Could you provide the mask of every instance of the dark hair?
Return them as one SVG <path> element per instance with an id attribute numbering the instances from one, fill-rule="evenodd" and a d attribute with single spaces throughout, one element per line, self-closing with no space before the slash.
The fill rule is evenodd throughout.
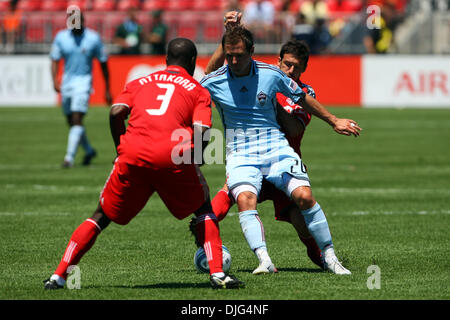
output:
<path id="1" fill-rule="evenodd" d="M 298 58 L 304 65 L 306 69 L 310 54 L 310 50 L 309 47 L 305 41 L 301 40 L 290 40 L 284 44 L 281 49 L 280 54 L 280 59 L 283 59 L 284 55 L 287 54 L 291 54 Z"/>
<path id="2" fill-rule="evenodd" d="M 222 47 L 224 48 L 226 43 L 231 44 L 236 44 L 240 41 L 244 41 L 243 42 L 246 48 L 247 52 L 251 52 L 252 49 L 254 45 L 253 35 L 252 34 L 249 30 L 244 27 L 239 25 L 229 29 L 228 28 L 222 38 Z"/>
<path id="3" fill-rule="evenodd" d="M 191 40 L 184 38 L 175 38 L 169 42 L 168 47 L 167 59 L 169 63 L 182 62 L 191 62 L 192 58 L 197 56 L 197 50 L 195 44 Z"/>

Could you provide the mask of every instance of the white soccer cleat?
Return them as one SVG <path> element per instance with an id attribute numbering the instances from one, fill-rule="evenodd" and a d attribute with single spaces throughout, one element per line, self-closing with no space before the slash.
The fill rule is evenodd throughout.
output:
<path id="1" fill-rule="evenodd" d="M 252 273 L 255 275 L 263 274 L 276 273 L 279 271 L 277 269 L 272 262 L 262 262 Z"/>
<path id="2" fill-rule="evenodd" d="M 340 275 L 350 275 L 351 273 L 349 270 L 342 266 L 335 254 L 333 248 L 328 248 L 330 249 L 326 249 L 323 255 L 324 255 L 324 266 L 325 270 L 328 270 L 333 273 Z"/>

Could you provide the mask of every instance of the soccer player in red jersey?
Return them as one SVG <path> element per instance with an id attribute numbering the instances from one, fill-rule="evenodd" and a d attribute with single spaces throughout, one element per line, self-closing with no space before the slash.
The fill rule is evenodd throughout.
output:
<path id="1" fill-rule="evenodd" d="M 92 217 L 84 221 L 73 233 L 60 263 L 53 275 L 44 284 L 45 289 L 55 289 L 64 287 L 69 267 L 78 263 L 82 257 L 93 245 L 97 237 L 112 221 L 122 225 L 129 223 L 143 208 L 151 196 L 156 191 L 171 213 L 178 219 L 182 219 L 194 213 L 198 222 L 196 232 L 207 255 L 210 271 L 210 282 L 213 288 L 240 288 L 244 284 L 234 277 L 224 273 L 222 267 L 222 246 L 217 219 L 213 213 L 209 197 L 209 188 L 198 166 L 202 160 L 195 156 L 197 148 L 203 149 L 206 145 L 198 146 L 192 141 L 203 141 L 203 138 L 195 140 L 193 135 L 202 135 L 211 125 L 211 102 L 209 92 L 200 85 L 192 76 L 195 69 L 197 51 L 193 42 L 183 38 L 177 38 L 168 43 L 168 53 L 166 58 L 167 68 L 130 82 L 116 99 L 110 111 L 110 126 L 117 153 L 113 168 L 100 195 L 99 204 Z M 125 126 L 125 119 L 129 116 L 128 126 Z"/>

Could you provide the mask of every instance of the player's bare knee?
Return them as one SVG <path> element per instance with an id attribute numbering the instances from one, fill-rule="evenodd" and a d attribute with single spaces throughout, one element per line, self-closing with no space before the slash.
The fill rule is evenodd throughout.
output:
<path id="1" fill-rule="evenodd" d="M 292 199 L 296 202 L 300 209 L 301 210 L 305 210 L 310 208 L 314 206 L 315 202 L 315 200 L 312 194 L 311 188 L 309 187 L 298 187 L 293 191 L 291 195 Z"/>
<path id="2" fill-rule="evenodd" d="M 99 227 L 103 230 L 109 225 L 111 221 L 106 215 L 100 205 L 99 204 L 96 210 L 93 214 L 91 218 L 93 220 L 97 223 Z"/>
<path id="3" fill-rule="evenodd" d="M 84 114 L 80 112 L 73 112 L 71 116 L 71 125 L 83 125 L 82 121 Z"/>
<path id="4" fill-rule="evenodd" d="M 237 204 L 240 211 L 251 210 L 256 208 L 257 202 L 257 196 L 253 193 L 249 191 L 244 191 L 239 194 L 237 198 Z"/>

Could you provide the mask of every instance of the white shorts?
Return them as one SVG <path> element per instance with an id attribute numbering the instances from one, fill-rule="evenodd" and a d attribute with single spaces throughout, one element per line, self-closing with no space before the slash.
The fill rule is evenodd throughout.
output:
<path id="1" fill-rule="evenodd" d="M 261 161 L 259 164 L 253 163 L 246 157 L 237 155 L 235 156 L 231 155 L 228 159 L 226 168 L 227 176 L 227 183 L 230 190 L 242 185 L 249 185 L 255 187 L 258 196 L 261 188 L 263 178 L 279 189 L 283 191 L 289 196 L 294 189 L 299 186 L 310 186 L 309 178 L 305 168 L 298 154 L 289 146 L 282 146 L 274 152 L 261 156 Z"/>
<path id="2" fill-rule="evenodd" d="M 86 114 L 88 110 L 88 107 L 90 95 L 89 93 L 73 93 L 75 94 L 67 95 L 68 96 L 63 95 L 62 98 L 62 108 L 63 112 L 65 115 L 69 115 L 74 112 L 80 112 Z"/>

